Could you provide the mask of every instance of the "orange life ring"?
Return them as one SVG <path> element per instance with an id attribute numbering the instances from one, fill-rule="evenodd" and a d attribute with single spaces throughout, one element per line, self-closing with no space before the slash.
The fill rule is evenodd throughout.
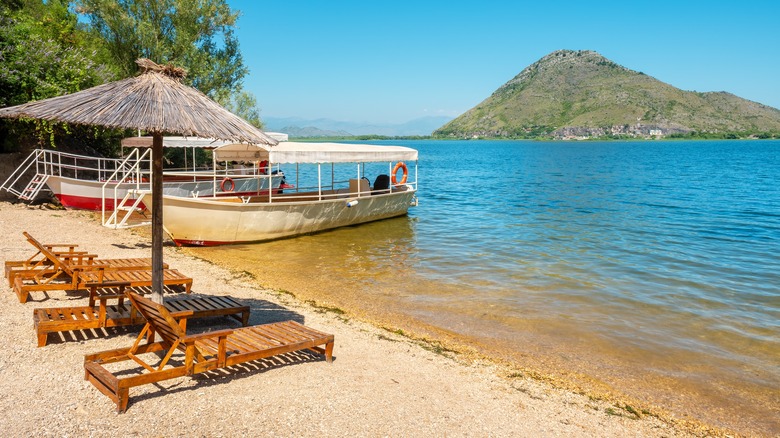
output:
<path id="1" fill-rule="evenodd" d="M 393 184 L 402 184 L 406 183 L 408 175 L 408 170 L 406 165 L 402 162 L 398 162 L 393 169 L 391 176 L 391 180 Z M 403 176 L 400 182 L 397 182 L 396 174 L 400 168 L 403 172 Z"/>
<path id="2" fill-rule="evenodd" d="M 258 173 L 262 175 L 264 175 L 268 174 L 269 161 L 265 160 L 261 160 L 263 161 L 258 162 Z"/>
<path id="3" fill-rule="evenodd" d="M 224 192 L 232 192 L 235 188 L 235 184 L 234 182 L 231 178 L 227 177 L 221 181 L 220 186 L 220 190 Z M 230 185 L 230 187 L 227 191 L 225 188 L 228 182 Z"/>

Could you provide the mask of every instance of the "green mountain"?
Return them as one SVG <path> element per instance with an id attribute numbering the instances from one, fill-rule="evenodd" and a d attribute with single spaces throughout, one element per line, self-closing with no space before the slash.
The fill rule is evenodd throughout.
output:
<path id="1" fill-rule="evenodd" d="M 694 92 L 681 90 L 642 73 L 625 68 L 592 51 L 578 51 L 560 50 L 550 54 L 524 69 L 521 73 L 495 91 L 489 98 L 437 130 L 433 135 L 439 137 L 473 138 L 486 137 L 528 138 L 639 137 L 682 135 L 730 134 L 767 136 L 780 134 L 780 110 L 747 100 L 725 92 Z"/>

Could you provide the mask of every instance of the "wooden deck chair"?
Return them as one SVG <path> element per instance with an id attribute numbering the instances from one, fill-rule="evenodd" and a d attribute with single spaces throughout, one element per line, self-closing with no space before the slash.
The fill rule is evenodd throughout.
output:
<path id="1" fill-rule="evenodd" d="M 91 265 L 100 266 L 110 270 L 144 270 L 151 269 L 151 258 L 126 258 L 100 259 L 97 255 L 75 250 L 78 245 L 72 244 L 43 244 L 26 232 L 23 232 L 28 241 L 38 251 L 33 256 L 26 260 L 20 261 L 5 261 L 5 274 L 9 282 L 9 286 L 13 287 L 16 275 L 37 275 L 42 278 L 55 277 L 60 279 L 67 278 L 67 273 L 55 266 L 57 261 L 70 265 L 80 265 L 87 266 Z M 68 248 L 68 251 L 54 251 L 53 248 Z M 163 264 L 163 268 L 168 268 L 168 264 Z"/>
<path id="2" fill-rule="evenodd" d="M 132 303 L 146 319 L 147 323 L 131 347 L 85 355 L 85 379 L 116 403 L 118 413 L 127 409 L 130 388 L 174 378 L 192 375 L 285 353 L 307 349 L 325 355 L 327 362 L 331 362 L 334 342 L 334 336 L 311 329 L 296 322 L 290 321 L 189 335 L 176 318 L 186 318 L 187 312 L 170 313 L 163 305 L 155 303 L 129 291 L 128 296 Z M 131 376 L 128 370 L 121 370 L 115 374 L 108 370 L 105 365 L 128 360 L 134 361 L 141 368 L 136 368 Z M 145 355 L 155 357 L 160 362 L 149 364 L 139 356 L 153 352 L 162 352 L 157 355 Z M 171 363 L 171 357 L 178 351 L 176 359 Z M 161 340 L 155 343 L 154 336 L 159 335 Z"/>
<path id="3" fill-rule="evenodd" d="M 116 291 L 110 294 L 106 293 L 97 296 L 96 288 L 91 288 L 90 305 L 86 306 L 50 308 L 38 308 L 33 310 L 33 319 L 38 341 L 38 348 L 46 345 L 50 333 L 124 326 L 137 325 L 147 322 L 143 317 L 129 302 L 125 302 L 125 290 L 128 283 L 118 283 Z M 201 297 L 183 297 L 164 300 L 164 305 L 167 311 L 173 314 L 180 312 L 192 312 L 189 318 L 199 318 L 219 316 L 231 316 L 244 326 L 248 325 L 251 308 L 230 297 L 224 296 L 203 296 Z M 96 295 L 99 302 L 97 306 L 93 305 Z M 109 300 L 118 300 L 114 303 L 109 304 Z"/>
<path id="4" fill-rule="evenodd" d="M 64 290 L 74 290 L 85 289 L 88 283 L 121 282 L 130 282 L 132 287 L 151 285 L 151 259 L 116 259 L 112 262 L 105 264 L 94 262 L 94 255 L 87 254 L 71 255 L 64 257 L 59 256 L 52 252 L 26 232 L 24 234 L 29 242 L 39 250 L 51 264 L 48 269 L 37 269 L 30 272 L 17 272 L 13 277 L 13 288 L 22 304 L 26 302 L 30 292 L 39 291 Z M 189 292 L 192 283 L 192 279 L 175 270 L 169 269 L 163 269 L 163 284 L 168 285 L 181 285 Z"/>
<path id="5" fill-rule="evenodd" d="M 42 247 L 59 257 L 67 257 L 75 255 L 87 254 L 87 251 L 77 251 L 78 244 L 63 243 L 47 244 L 42 244 L 36 240 L 36 246 L 37 252 L 30 257 L 24 260 L 8 260 L 4 262 L 4 269 L 5 275 L 9 282 L 9 286 L 13 286 L 13 278 L 16 273 L 21 272 L 25 272 L 37 269 L 51 269 L 52 262 L 37 248 Z"/>
<path id="6" fill-rule="evenodd" d="M 64 282 L 51 281 L 53 277 L 48 277 L 17 275 L 15 279 L 13 289 L 21 303 L 25 303 L 31 292 L 45 292 L 57 290 L 85 290 L 91 288 L 109 288 L 114 287 L 116 283 L 128 283 L 129 287 L 147 287 L 152 286 L 152 270 L 109 270 L 100 265 L 90 265 L 85 268 L 84 266 L 68 266 L 68 272 L 72 281 Z M 190 294 L 193 280 L 175 269 L 165 269 L 162 271 L 163 277 L 163 285 L 180 289 Z"/>

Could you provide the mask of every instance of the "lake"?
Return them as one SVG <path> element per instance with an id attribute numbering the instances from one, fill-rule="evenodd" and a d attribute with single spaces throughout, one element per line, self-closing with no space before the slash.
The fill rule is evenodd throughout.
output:
<path id="1" fill-rule="evenodd" d="M 537 373 L 592 394 L 614 394 L 638 404 L 660 406 L 678 418 L 696 418 L 713 425 L 771 435 L 780 433 L 780 141 L 728 141 L 544 142 L 522 141 L 390 141 L 420 150 L 418 205 L 405 217 L 274 242 L 213 248 L 191 248 L 194 254 L 255 275 L 261 285 L 290 291 L 297 297 L 340 308 L 393 330 L 399 329 L 504 361 L 525 373 Z"/>

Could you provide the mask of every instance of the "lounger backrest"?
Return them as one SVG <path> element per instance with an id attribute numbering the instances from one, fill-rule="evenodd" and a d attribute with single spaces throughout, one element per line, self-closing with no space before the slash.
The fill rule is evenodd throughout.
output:
<path id="1" fill-rule="evenodd" d="M 41 252 L 41 254 L 49 260 L 57 269 L 61 270 L 67 274 L 72 276 L 74 274 L 70 266 L 61 259 L 46 247 L 34 238 L 28 233 L 24 230 L 23 234 L 32 245 Z"/>
<path id="2" fill-rule="evenodd" d="M 158 304 L 131 291 L 125 291 L 135 308 L 139 311 L 156 333 L 158 333 L 165 343 L 172 345 L 179 339 L 187 335 L 162 304 Z"/>

